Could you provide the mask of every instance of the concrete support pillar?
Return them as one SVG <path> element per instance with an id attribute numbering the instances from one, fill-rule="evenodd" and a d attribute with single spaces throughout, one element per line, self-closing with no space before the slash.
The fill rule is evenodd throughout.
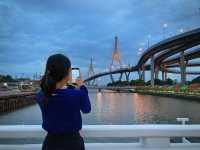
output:
<path id="1" fill-rule="evenodd" d="M 112 74 L 110 74 L 110 78 L 112 83 L 114 83 L 114 79 Z"/>
<path id="2" fill-rule="evenodd" d="M 123 73 L 120 73 L 119 81 L 123 80 L 122 79 Z"/>
<path id="3" fill-rule="evenodd" d="M 145 66 L 143 64 L 142 69 L 142 80 L 145 81 Z"/>
<path id="4" fill-rule="evenodd" d="M 95 84 L 95 80 L 96 82 L 95 78 L 93 81 L 92 79 L 92 86 L 96 85 Z"/>
<path id="5" fill-rule="evenodd" d="M 181 52 L 180 63 L 181 77 L 181 85 L 184 85 L 186 81 L 186 67 L 184 55 L 184 51 Z"/>
<path id="6" fill-rule="evenodd" d="M 162 71 L 162 81 L 165 81 L 165 73 L 166 72 Z"/>
<path id="7" fill-rule="evenodd" d="M 141 69 L 139 69 L 138 72 L 139 79 L 142 80 L 142 76 Z"/>
<path id="8" fill-rule="evenodd" d="M 141 80 L 145 80 L 145 69 L 144 64 L 141 69 L 138 70 L 139 79 Z"/>
<path id="9" fill-rule="evenodd" d="M 162 81 L 166 81 L 167 79 L 167 75 L 166 66 L 163 66 L 162 75 Z"/>
<path id="10" fill-rule="evenodd" d="M 158 79 L 159 71 L 158 66 L 156 66 L 155 69 L 155 79 Z"/>
<path id="11" fill-rule="evenodd" d="M 154 79 L 154 75 L 155 71 L 154 66 L 155 68 L 154 63 L 154 56 L 151 56 L 151 86 L 154 86 L 154 81 L 155 83 Z"/>
<path id="12" fill-rule="evenodd" d="M 129 81 L 130 72 L 125 72 L 126 80 L 127 81 Z"/>
<path id="13" fill-rule="evenodd" d="M 168 77 L 167 76 L 167 71 L 165 71 L 164 74 L 165 81 L 166 81 Z"/>

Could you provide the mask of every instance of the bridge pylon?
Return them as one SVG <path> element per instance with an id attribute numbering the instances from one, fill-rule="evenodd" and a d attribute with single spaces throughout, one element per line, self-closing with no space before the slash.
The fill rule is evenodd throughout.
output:
<path id="1" fill-rule="evenodd" d="M 88 77 L 90 77 L 94 75 L 95 74 L 94 71 L 93 60 L 91 56 L 90 65 L 89 63 Z M 89 81 L 88 80 L 87 85 L 91 86 L 89 85 L 93 86 L 97 85 L 97 83 L 95 79 L 93 80 Z"/>
<path id="2" fill-rule="evenodd" d="M 118 38 L 119 37 L 115 36 L 114 49 L 113 53 L 112 54 L 112 61 L 110 65 L 110 69 L 109 67 L 110 71 L 112 71 L 118 69 L 120 69 L 122 66 L 121 61 L 121 57 L 118 44 Z M 114 82 L 114 78 L 112 74 L 110 74 L 110 76 L 112 83 Z M 120 81 L 122 79 L 122 75 L 123 75 L 121 72 L 119 79 Z"/>

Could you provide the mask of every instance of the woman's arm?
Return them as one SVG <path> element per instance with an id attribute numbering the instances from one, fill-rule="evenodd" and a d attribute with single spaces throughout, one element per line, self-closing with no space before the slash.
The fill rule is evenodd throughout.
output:
<path id="1" fill-rule="evenodd" d="M 81 86 L 80 87 L 80 108 L 83 114 L 84 113 L 90 113 L 91 111 L 91 104 L 89 99 L 88 92 L 87 88 L 83 85 Z"/>

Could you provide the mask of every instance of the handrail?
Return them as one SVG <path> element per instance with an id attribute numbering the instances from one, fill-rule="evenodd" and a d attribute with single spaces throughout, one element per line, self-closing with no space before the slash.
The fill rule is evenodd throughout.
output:
<path id="1" fill-rule="evenodd" d="M 160 125 L 149 124 L 145 125 L 85 125 L 83 126 L 83 130 L 81 132 L 82 135 L 88 137 L 170 137 L 180 137 L 187 136 L 196 137 L 200 137 L 200 125 L 174 125 L 164 124 Z M 40 125 L 0 125 L 0 139 L 3 138 L 30 138 L 28 137 L 34 138 L 43 137 L 46 133 L 41 127 Z"/>
<path id="2" fill-rule="evenodd" d="M 170 143 L 170 137 L 200 137 L 200 125 L 174 125 L 164 124 L 160 125 L 150 124 L 145 125 L 84 125 L 81 134 L 85 137 L 89 137 L 96 138 L 101 137 L 114 138 L 129 138 L 134 137 L 140 138 L 140 143 L 115 143 L 117 144 L 109 143 L 103 143 L 101 146 L 101 143 L 87 143 L 87 147 L 94 147 L 92 148 L 87 148 L 90 150 L 101 149 L 102 145 L 106 149 L 112 150 L 111 147 L 116 148 L 119 144 L 123 150 L 130 149 L 130 146 L 137 150 L 138 146 L 142 150 L 146 148 L 169 148 L 169 150 L 174 148 L 189 149 L 193 148 L 195 150 L 200 150 L 200 143 L 177 143 L 179 144 Z M 28 139 L 35 138 L 43 138 L 47 132 L 42 129 L 40 125 L 0 125 L 0 139 L 17 139 L 24 138 Z M 33 150 L 34 149 L 38 149 L 38 147 L 41 147 L 41 144 L 15 145 L 2 145 L 0 142 L 0 150 L 9 149 L 26 149 L 31 146 Z"/>

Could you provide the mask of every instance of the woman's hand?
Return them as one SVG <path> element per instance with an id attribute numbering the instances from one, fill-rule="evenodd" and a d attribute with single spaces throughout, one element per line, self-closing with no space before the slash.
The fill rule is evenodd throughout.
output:
<path id="1" fill-rule="evenodd" d="M 84 85 L 84 82 L 82 78 L 80 78 L 76 80 L 76 84 L 80 87 L 80 86 Z"/>

